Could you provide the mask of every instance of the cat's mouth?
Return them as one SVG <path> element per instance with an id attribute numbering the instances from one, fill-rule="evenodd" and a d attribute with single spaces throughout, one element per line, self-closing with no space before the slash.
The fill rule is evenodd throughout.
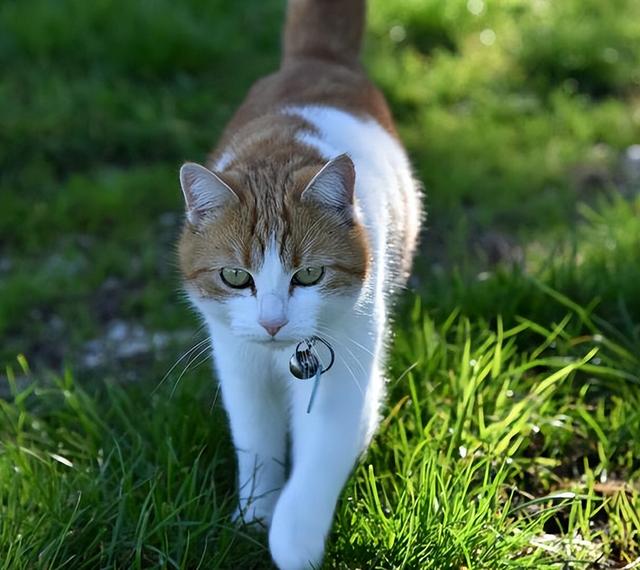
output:
<path id="1" fill-rule="evenodd" d="M 266 346 L 271 346 L 280 348 L 289 345 L 295 344 L 299 339 L 288 338 L 284 337 L 283 338 L 271 337 L 268 338 L 264 337 L 257 337 L 252 339 L 256 343 Z"/>

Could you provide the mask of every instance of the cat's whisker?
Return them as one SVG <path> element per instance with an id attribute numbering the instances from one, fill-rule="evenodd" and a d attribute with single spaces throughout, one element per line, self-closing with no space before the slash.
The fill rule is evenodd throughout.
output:
<path id="1" fill-rule="evenodd" d="M 200 348 L 204 344 L 210 340 L 208 337 L 203 339 L 197 343 L 189 349 L 181 356 L 174 363 L 165 374 L 156 387 L 152 390 L 152 395 L 156 393 L 161 387 L 173 371 L 178 365 L 182 361 L 186 358 L 196 350 Z M 200 331 L 196 331 L 196 333 Z"/>
<path id="2" fill-rule="evenodd" d="M 363 376 L 364 376 L 368 375 L 363 365 L 360 360 L 356 356 L 352 350 L 347 346 L 343 344 L 343 348 L 345 348 L 353 360 L 358 366 Z"/>
<path id="3" fill-rule="evenodd" d="M 339 345 L 337 355 L 345 366 L 351 375 L 361 395 L 364 397 L 364 392 L 362 387 L 356 376 L 344 357 L 339 351 Z M 358 365 L 362 371 L 363 375 L 367 374 L 366 373 L 362 365 L 358 360 L 348 348 L 349 347 L 344 346 L 350 354 L 353 359 Z M 340 341 L 328 332 L 329 331 L 324 330 L 322 335 L 329 337 L 335 344 L 340 345 Z M 323 327 L 317 327 L 319 331 Z"/>
<path id="4" fill-rule="evenodd" d="M 181 373 L 174 384 L 174 385 L 170 394 L 170 398 L 172 398 L 176 391 L 179 383 L 188 370 L 192 367 L 193 363 L 204 354 L 212 348 L 208 345 L 198 352 L 198 353 L 194 358 L 189 360 Z M 210 357 L 210 353 L 204 360 L 198 363 L 199 365 L 206 361 Z"/>
<path id="5" fill-rule="evenodd" d="M 198 350 L 195 354 L 192 352 L 183 369 L 177 378 L 176 383 L 179 381 L 186 372 L 197 360 L 200 356 L 210 349 L 210 345 L 205 345 L 205 343 L 200 343 L 198 349 Z"/>
<path id="6" fill-rule="evenodd" d="M 353 338 L 346 334 L 343 334 L 342 337 L 344 340 L 349 341 L 356 347 L 362 350 L 372 357 L 375 357 L 375 354 L 369 349 L 360 343 L 354 340 Z M 317 325 L 318 330 L 322 330 L 323 334 L 330 335 L 328 329 L 322 325 Z"/>
<path id="7" fill-rule="evenodd" d="M 365 352 L 369 355 L 375 358 L 375 354 L 369 349 L 351 337 L 347 335 L 344 335 L 344 338 L 352 343 L 355 347 L 359 348 Z"/>
<path id="8" fill-rule="evenodd" d="M 356 385 L 361 396 L 364 398 L 365 394 L 364 390 L 361 383 L 358 379 L 356 375 L 343 357 L 341 357 L 345 366 L 348 370 Z"/>
<path id="9" fill-rule="evenodd" d="M 364 390 L 363 390 L 361 385 L 356 376 L 351 368 L 347 363 L 343 355 L 339 354 L 338 353 L 338 357 L 342 362 L 350 374 L 355 384 L 359 391 L 361 396 L 364 397 Z"/>
<path id="10" fill-rule="evenodd" d="M 327 328 L 320 325 L 321 326 L 315 327 L 325 336 L 326 336 L 336 344 L 336 345 L 346 349 L 351 357 L 359 367 L 363 375 L 366 375 L 366 372 L 361 362 L 355 355 L 351 349 L 343 344 L 340 339 L 332 335 Z"/>

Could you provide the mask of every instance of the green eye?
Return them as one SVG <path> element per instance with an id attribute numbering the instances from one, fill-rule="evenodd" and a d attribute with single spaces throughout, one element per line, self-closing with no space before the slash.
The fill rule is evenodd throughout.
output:
<path id="1" fill-rule="evenodd" d="M 324 267 L 306 267 L 301 269 L 294 274 L 291 282 L 295 285 L 306 286 L 310 286 L 315 284 L 319 282 L 322 278 L 324 274 Z"/>
<path id="2" fill-rule="evenodd" d="M 220 273 L 222 281 L 227 285 L 232 288 L 240 289 L 248 287 L 254 282 L 250 274 L 245 270 L 237 268 L 223 268 Z"/>

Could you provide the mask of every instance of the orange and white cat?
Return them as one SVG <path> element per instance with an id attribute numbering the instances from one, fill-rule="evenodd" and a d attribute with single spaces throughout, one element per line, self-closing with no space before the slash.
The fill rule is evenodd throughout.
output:
<path id="1" fill-rule="evenodd" d="M 421 222 L 421 196 L 383 96 L 366 76 L 358 61 L 364 18 L 364 0 L 290 0 L 288 8 L 282 63 L 278 71 L 256 83 L 224 132 L 206 167 L 187 162 L 179 173 L 188 213 L 179 249 L 186 292 L 208 325 L 215 365 L 237 453 L 239 505 L 236 517 L 240 522 L 260 522 L 269 528 L 269 546 L 274 561 L 282 570 L 299 570 L 319 565 L 339 495 L 358 457 L 365 451 L 379 421 L 390 300 L 406 282 Z M 288 368 L 296 343 L 314 334 L 327 340 L 336 351 L 336 364 L 323 375 L 311 413 L 306 413 L 313 382 L 294 379 Z"/>

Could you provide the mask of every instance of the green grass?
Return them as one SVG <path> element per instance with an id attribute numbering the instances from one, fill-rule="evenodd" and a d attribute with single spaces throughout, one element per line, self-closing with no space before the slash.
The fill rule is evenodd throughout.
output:
<path id="1" fill-rule="evenodd" d="M 629 166 L 625 150 L 640 139 L 640 4 L 631 0 L 508 1 L 372 0 L 365 54 L 366 66 L 387 95 L 427 195 L 428 222 L 411 289 L 399 304 L 389 368 L 389 395 L 380 432 L 343 493 L 327 552 L 326 568 L 616 568 L 640 558 L 640 175 Z M 176 173 L 182 159 L 202 160 L 253 80 L 276 67 L 284 1 L 249 2 L 28 0 L 0 5 L 0 197 L 0 359 L 6 371 L 0 378 L 0 560 L 3 568 L 269 568 L 265 539 L 232 526 L 235 466 L 224 414 L 209 369 L 198 349 L 173 366 L 203 335 L 180 294 L 174 249 L 182 208 Z"/>
<path id="2" fill-rule="evenodd" d="M 585 329 L 599 330 L 586 314 L 572 312 L 548 329 L 526 319 L 507 329 L 499 319 L 495 330 L 454 313 L 441 325 L 426 317 L 417 301 L 404 331 L 398 334 L 391 371 L 390 404 L 375 444 L 349 484 L 339 510 L 327 560 L 328 567 L 410 568 L 551 568 L 561 560 L 583 567 L 601 560 L 638 555 L 640 496 L 632 478 L 640 451 L 640 359 L 600 332 L 578 335 Z M 0 546 L 5 568 L 30 568 L 35 561 L 45 568 L 146 567 L 262 567 L 266 549 L 262 540 L 235 530 L 228 519 L 233 505 L 233 458 L 225 432 L 222 410 L 210 406 L 213 395 L 206 374 L 154 388 L 153 381 L 124 387 L 108 377 L 95 397 L 68 374 L 47 384 L 32 375 L 22 361 L 28 384 L 17 389 L 12 370 L 7 376 L 13 388 L 11 402 L 2 402 L 1 495 L 4 515 L 0 521 Z M 613 481 L 613 491 L 604 491 L 607 481 Z"/>

